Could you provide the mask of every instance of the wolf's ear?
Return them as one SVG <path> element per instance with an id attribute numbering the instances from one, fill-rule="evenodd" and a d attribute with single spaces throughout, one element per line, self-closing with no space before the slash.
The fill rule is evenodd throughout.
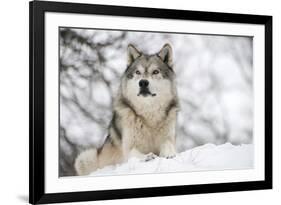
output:
<path id="1" fill-rule="evenodd" d="M 128 55 L 127 56 L 128 60 L 127 58 L 127 65 L 131 65 L 129 64 L 133 63 L 133 61 L 137 59 L 141 54 L 132 44 L 129 44 L 127 50 Z"/>
<path id="2" fill-rule="evenodd" d="M 162 48 L 158 53 L 158 55 L 162 60 L 165 63 L 170 67 L 172 68 L 173 64 L 173 59 L 172 46 L 171 48 L 170 44 L 165 44 Z"/>

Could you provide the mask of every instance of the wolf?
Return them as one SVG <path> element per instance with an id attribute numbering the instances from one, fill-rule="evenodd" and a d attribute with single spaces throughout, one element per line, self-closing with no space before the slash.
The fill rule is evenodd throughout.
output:
<path id="1" fill-rule="evenodd" d="M 119 90 L 113 101 L 113 116 L 109 128 L 109 133 L 101 147 L 97 149 L 91 148 L 80 153 L 76 159 L 74 165 L 77 175 L 87 175 L 99 168 L 125 162 L 131 157 L 136 157 L 144 161 L 152 160 L 157 156 L 168 158 L 173 158 L 176 154 L 176 128 L 177 114 L 179 110 L 179 103 L 176 86 L 176 76 L 173 67 L 173 56 L 171 44 L 166 44 L 155 54 L 146 54 L 139 51 L 134 45 L 129 44 L 127 48 L 127 68 L 121 77 Z"/>

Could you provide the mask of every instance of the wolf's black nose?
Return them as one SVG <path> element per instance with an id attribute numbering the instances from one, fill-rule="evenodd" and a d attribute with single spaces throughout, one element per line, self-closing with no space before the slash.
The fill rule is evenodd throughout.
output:
<path id="1" fill-rule="evenodd" d="M 149 81 L 147 80 L 141 80 L 139 81 L 139 85 L 141 88 L 145 88 L 148 87 L 149 83 Z"/>

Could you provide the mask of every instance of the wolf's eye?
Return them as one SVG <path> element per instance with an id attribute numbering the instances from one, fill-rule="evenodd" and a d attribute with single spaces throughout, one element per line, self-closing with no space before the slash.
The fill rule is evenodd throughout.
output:
<path id="1" fill-rule="evenodd" d="M 140 71 L 137 70 L 136 73 L 138 75 L 142 74 L 140 72 Z"/>
<path id="2" fill-rule="evenodd" d="M 158 70 L 154 70 L 153 73 L 154 74 L 158 74 L 160 72 Z"/>

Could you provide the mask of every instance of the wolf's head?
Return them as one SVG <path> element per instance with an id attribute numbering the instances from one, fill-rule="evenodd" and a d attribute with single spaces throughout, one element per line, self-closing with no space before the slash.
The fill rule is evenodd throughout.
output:
<path id="1" fill-rule="evenodd" d="M 134 104 L 138 104 L 140 103 L 145 104 L 162 103 L 166 104 L 174 98 L 176 98 L 177 95 L 175 83 L 175 74 L 173 70 L 173 62 L 172 49 L 169 44 L 165 44 L 158 53 L 150 55 L 142 53 L 137 48 L 132 45 L 128 45 L 128 59 L 127 68 L 122 78 L 121 85 L 122 92 L 123 96 L 130 100 Z"/>

